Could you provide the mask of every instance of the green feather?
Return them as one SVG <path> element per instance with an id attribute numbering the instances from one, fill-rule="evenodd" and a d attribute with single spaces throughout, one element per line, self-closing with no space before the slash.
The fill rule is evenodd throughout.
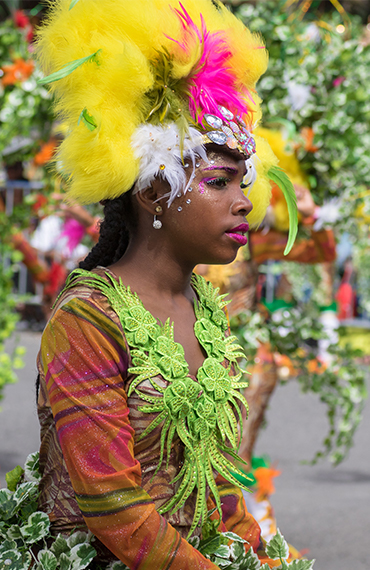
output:
<path id="1" fill-rule="evenodd" d="M 284 170 L 277 166 L 272 166 L 268 172 L 268 177 L 280 188 L 284 195 L 287 204 L 289 216 L 289 232 L 288 241 L 284 251 L 284 255 L 288 254 L 292 248 L 298 231 L 298 214 L 296 196 L 293 185 Z"/>
<path id="2" fill-rule="evenodd" d="M 97 56 L 101 53 L 102 49 L 100 49 L 92 54 L 80 59 L 71 62 L 56 72 L 53 73 L 48 76 L 38 80 L 37 84 L 43 85 L 52 83 L 66 77 L 79 67 L 85 63 L 94 61 L 98 64 Z"/>
<path id="3" fill-rule="evenodd" d="M 70 10 L 77 4 L 79 0 L 71 0 L 70 7 L 69 5 L 69 10 Z"/>

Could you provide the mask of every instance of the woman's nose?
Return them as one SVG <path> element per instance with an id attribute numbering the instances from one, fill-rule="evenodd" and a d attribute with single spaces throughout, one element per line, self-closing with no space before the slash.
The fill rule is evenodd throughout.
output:
<path id="1" fill-rule="evenodd" d="M 238 214 L 242 213 L 242 214 L 246 216 L 247 215 L 252 211 L 253 207 L 253 205 L 249 198 L 246 196 L 241 188 L 239 188 L 238 191 L 238 195 L 236 201 L 234 202 L 233 213 Z"/>

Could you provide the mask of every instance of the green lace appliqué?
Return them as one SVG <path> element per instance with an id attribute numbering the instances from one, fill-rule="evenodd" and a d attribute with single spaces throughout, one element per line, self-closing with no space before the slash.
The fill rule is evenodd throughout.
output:
<path id="1" fill-rule="evenodd" d="M 173 497 L 159 509 L 159 513 L 174 512 L 180 509 L 192 493 L 196 489 L 196 503 L 193 522 L 188 537 L 207 516 L 206 491 L 207 484 L 213 495 L 221 517 L 221 503 L 214 477 L 214 469 L 230 482 L 247 490 L 230 472 L 242 475 L 231 461 L 225 457 L 225 453 L 238 461 L 243 461 L 237 455 L 241 434 L 238 427 L 242 425 L 242 418 L 238 400 L 248 409 L 247 403 L 239 390 L 248 387 L 248 382 L 241 381 L 242 372 L 236 359 L 245 357 L 234 336 L 224 337 L 228 326 L 224 310 L 227 303 L 222 295 L 201 277 L 194 274 L 192 284 L 198 298 L 194 305 L 197 320 L 194 327 L 195 335 L 208 355 L 198 372 L 196 381 L 188 375 L 189 371 L 182 345 L 174 341 L 174 331 L 169 319 L 163 326 L 145 309 L 137 295 L 117 281 L 107 272 L 108 280 L 85 270 L 75 270 L 67 281 L 66 288 L 74 286 L 77 278 L 84 276 L 83 284 L 99 289 L 107 298 L 120 319 L 131 351 L 132 365 L 128 372 L 135 376 L 129 388 L 129 396 L 135 391 L 145 403 L 138 409 L 144 413 L 156 414 L 153 420 L 139 438 L 144 438 L 162 423 L 159 461 L 155 474 L 161 469 L 166 454 L 168 463 L 173 440 L 176 434 L 184 444 L 184 462 L 173 482 L 180 482 Z M 146 380 L 150 381 L 158 395 L 151 396 L 140 391 L 140 384 Z M 161 376 L 169 383 L 165 388 L 156 382 L 157 376 Z M 227 369 L 224 365 L 225 360 L 230 363 Z"/>

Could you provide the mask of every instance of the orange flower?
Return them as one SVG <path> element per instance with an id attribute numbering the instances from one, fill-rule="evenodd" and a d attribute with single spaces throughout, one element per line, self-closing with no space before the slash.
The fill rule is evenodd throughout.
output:
<path id="1" fill-rule="evenodd" d="M 2 67 L 4 74 L 2 78 L 2 83 L 4 87 L 10 85 L 14 85 L 15 83 L 22 82 L 28 79 L 33 72 L 34 68 L 34 64 L 31 60 L 27 62 L 20 58 L 16 59 L 12 65 Z"/>
<path id="2" fill-rule="evenodd" d="M 33 161 L 36 166 L 42 166 L 48 162 L 53 156 L 55 152 L 57 144 L 55 139 L 51 138 L 50 140 L 42 145 L 39 152 L 34 157 Z"/>
<path id="3" fill-rule="evenodd" d="M 257 492 L 256 497 L 257 501 L 262 500 L 275 492 L 275 488 L 273 482 L 273 478 L 274 478 L 281 474 L 281 472 L 271 467 L 269 468 L 263 467 L 259 467 L 254 471 L 254 475 L 257 481 Z"/>
<path id="4" fill-rule="evenodd" d="M 301 130 L 301 134 L 304 140 L 304 147 L 307 152 L 311 152 L 313 153 L 317 151 L 319 147 L 313 145 L 314 136 L 314 132 L 312 128 L 310 127 L 303 127 Z"/>

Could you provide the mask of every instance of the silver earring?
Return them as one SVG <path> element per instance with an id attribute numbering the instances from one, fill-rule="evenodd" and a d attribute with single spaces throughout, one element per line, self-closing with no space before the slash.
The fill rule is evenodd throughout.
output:
<path id="1" fill-rule="evenodd" d="M 158 230 L 162 228 L 162 223 L 159 219 L 158 221 L 156 215 L 154 215 L 154 219 L 153 224 L 152 223 L 154 229 Z"/>

